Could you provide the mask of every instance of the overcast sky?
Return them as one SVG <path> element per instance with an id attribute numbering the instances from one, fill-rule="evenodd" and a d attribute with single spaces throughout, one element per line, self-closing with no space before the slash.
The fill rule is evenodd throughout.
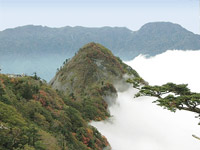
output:
<path id="1" fill-rule="evenodd" d="M 73 26 L 99 27 L 106 26 L 115 26 L 126 27 L 132 30 L 137 30 L 143 25 L 148 22 L 163 21 L 168 21 L 180 24 L 187 29 L 195 33 L 200 33 L 199 16 L 199 0 L 0 0 L 0 30 L 30 24 L 48 26 L 52 27 Z"/>

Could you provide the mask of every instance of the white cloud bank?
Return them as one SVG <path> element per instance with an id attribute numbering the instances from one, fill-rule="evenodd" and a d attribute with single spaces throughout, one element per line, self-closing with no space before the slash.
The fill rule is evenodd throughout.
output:
<path id="1" fill-rule="evenodd" d="M 139 76 L 141 76 L 152 85 L 159 85 L 164 84 L 168 82 L 173 82 L 178 84 L 187 83 L 192 90 L 193 91 L 200 92 L 200 66 L 199 68 L 200 62 L 200 51 L 187 51 L 169 50 L 169 51 L 151 58 L 147 59 L 143 56 L 140 55 L 133 60 L 129 62 L 126 63 L 131 66 L 141 75 Z"/>
<path id="2" fill-rule="evenodd" d="M 110 111 L 113 116 L 110 120 L 106 121 L 92 123 L 102 134 L 106 136 L 111 145 L 114 150 L 199 150 L 200 146 L 200 141 L 192 137 L 192 134 L 200 135 L 200 126 L 197 125 L 199 120 L 195 118 L 195 114 L 190 112 L 180 111 L 173 113 L 158 106 L 152 103 L 155 98 L 145 97 L 141 97 L 133 100 L 133 97 L 136 90 L 130 88 L 127 91 L 118 93 L 117 105 L 110 107 Z M 200 92 L 198 84 L 200 83 L 198 64 L 200 64 L 200 52 L 194 52 L 190 51 L 186 52 L 178 51 L 168 51 L 168 52 L 149 59 L 142 56 L 137 57 L 132 61 L 127 63 L 137 70 L 140 75 L 151 84 L 155 84 L 159 85 L 167 82 L 184 83 L 189 83 L 190 88 Z"/>

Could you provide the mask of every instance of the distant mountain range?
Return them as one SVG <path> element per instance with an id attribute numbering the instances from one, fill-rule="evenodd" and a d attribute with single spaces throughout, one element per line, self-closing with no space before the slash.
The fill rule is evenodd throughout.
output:
<path id="1" fill-rule="evenodd" d="M 169 49 L 194 50 L 200 49 L 200 35 L 195 34 L 185 29 L 179 25 L 167 22 L 155 22 L 146 24 L 138 31 L 132 31 L 123 27 L 108 27 L 96 28 L 74 27 L 51 28 L 47 27 L 30 25 L 6 30 L 0 32 L 0 66 L 4 73 L 25 73 L 30 74 L 36 71 L 43 79 L 50 80 L 54 76 L 56 68 L 62 65 L 65 59 L 70 58 L 75 54 L 81 46 L 91 42 L 99 43 L 109 48 L 117 56 L 118 56 L 124 60 L 130 60 L 141 54 L 152 56 L 162 53 Z"/>

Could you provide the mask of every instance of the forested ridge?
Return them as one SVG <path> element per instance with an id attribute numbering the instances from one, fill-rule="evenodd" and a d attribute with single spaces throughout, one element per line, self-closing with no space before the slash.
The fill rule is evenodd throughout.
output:
<path id="1" fill-rule="evenodd" d="M 0 79 L 0 131 L 0 149 L 5 150 L 23 149 L 30 150 L 38 149 L 39 150 L 48 150 L 81 149 L 85 150 L 90 149 L 101 149 L 109 145 L 106 139 L 93 127 L 89 125 L 83 118 L 79 111 L 73 107 L 66 104 L 73 101 L 73 99 L 69 97 L 67 98 L 55 91 L 50 86 L 43 82 L 33 77 L 28 77 L 10 78 L 5 75 L 0 74 Z"/>

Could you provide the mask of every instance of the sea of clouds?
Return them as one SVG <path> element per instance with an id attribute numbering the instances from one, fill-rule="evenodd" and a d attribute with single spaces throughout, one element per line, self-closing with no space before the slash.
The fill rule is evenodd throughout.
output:
<path id="1" fill-rule="evenodd" d="M 164 84 L 168 82 L 173 82 L 179 84 L 185 83 L 188 84 L 192 91 L 200 92 L 200 85 L 199 87 L 200 79 L 200 71 L 199 67 L 200 63 L 200 50 L 198 51 L 190 51 L 170 50 L 166 52 L 157 56 L 149 58 L 148 59 L 141 55 L 137 57 L 133 60 L 126 63 L 136 70 L 140 75 L 143 78 L 147 81 L 152 85 L 160 85 Z"/>
<path id="2" fill-rule="evenodd" d="M 156 99 L 151 97 L 146 97 L 134 98 L 134 94 L 138 91 L 130 87 L 125 91 L 118 92 L 118 97 L 116 101 L 116 104 L 109 107 L 112 117 L 105 121 L 90 123 L 97 128 L 102 134 L 106 136 L 111 145 L 113 150 L 199 150 L 200 146 L 200 141 L 191 136 L 194 134 L 200 137 L 200 126 L 198 125 L 199 119 L 195 118 L 196 114 L 184 111 L 178 111 L 173 113 L 158 106 L 154 103 L 151 102 Z M 169 51 L 151 58 L 146 58 L 143 56 L 139 56 L 129 62 L 125 62 L 134 69 L 151 85 L 160 85 L 168 82 L 172 82 L 180 84 L 183 83 L 188 83 L 192 91 L 200 92 L 200 72 L 199 68 L 200 60 L 200 51 Z"/>

